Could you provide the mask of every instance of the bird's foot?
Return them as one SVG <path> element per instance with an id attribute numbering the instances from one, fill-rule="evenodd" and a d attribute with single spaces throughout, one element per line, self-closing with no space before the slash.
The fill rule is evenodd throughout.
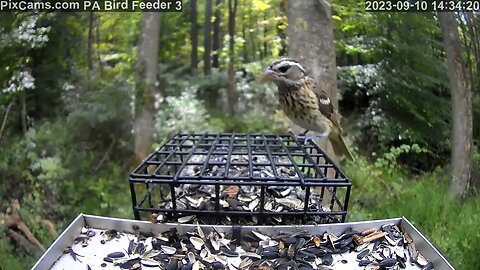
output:
<path id="1" fill-rule="evenodd" d="M 324 138 L 328 137 L 329 133 L 328 132 L 325 132 L 321 133 L 316 133 L 308 135 L 301 135 L 297 136 L 297 139 L 301 140 L 301 139 L 305 140 L 303 142 L 305 145 L 309 143 L 308 142 L 316 138 Z"/>
<path id="2" fill-rule="evenodd" d="M 288 133 L 292 136 L 298 138 L 296 139 L 304 138 L 309 131 L 310 130 L 306 130 L 298 135 L 296 135 L 294 131 L 292 129 L 288 129 Z"/>

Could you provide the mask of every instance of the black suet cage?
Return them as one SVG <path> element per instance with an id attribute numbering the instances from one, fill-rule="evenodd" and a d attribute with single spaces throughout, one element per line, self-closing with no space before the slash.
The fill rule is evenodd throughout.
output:
<path id="1" fill-rule="evenodd" d="M 135 218 L 139 219 L 147 214 L 153 215 L 160 222 L 196 222 L 212 224 L 251 224 L 312 224 L 345 222 L 352 182 L 313 141 L 306 142 L 290 134 L 279 135 L 227 133 L 211 134 L 198 134 L 178 133 L 148 156 L 129 176 L 132 203 Z"/>

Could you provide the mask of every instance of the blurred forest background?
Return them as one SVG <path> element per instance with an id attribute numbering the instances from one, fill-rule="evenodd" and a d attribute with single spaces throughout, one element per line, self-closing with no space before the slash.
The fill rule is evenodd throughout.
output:
<path id="1" fill-rule="evenodd" d="M 42 252 L 71 220 L 81 212 L 116 217 L 133 218 L 127 178 L 129 173 L 152 148 L 162 143 L 169 135 L 179 131 L 212 132 L 251 132 L 284 133 L 290 128 L 286 118 L 277 108 L 276 87 L 259 81 L 263 70 L 271 60 L 301 52 L 301 59 L 321 59 L 320 63 L 338 66 L 329 70 L 330 93 L 337 97 L 347 140 L 356 157 L 355 163 L 340 163 L 354 184 L 348 217 L 350 221 L 406 216 L 447 256 L 457 269 L 472 269 L 480 264 L 480 198 L 476 193 L 480 180 L 480 158 L 478 148 L 480 140 L 480 14 L 467 12 L 451 13 L 366 13 L 362 1 L 337 0 L 328 5 L 327 1 L 239 0 L 183 0 L 184 10 L 178 13 L 3 13 L 0 17 L 0 190 L 1 205 L 0 228 L 0 264 L 3 269 L 28 269 Z M 32 235 L 23 235 L 25 227 L 30 228 Z M 321 25 L 319 34 L 310 26 Z M 292 31 L 294 24 L 303 31 Z M 315 69 L 310 60 L 305 66 Z M 33 235 L 39 242 L 30 241 Z"/>

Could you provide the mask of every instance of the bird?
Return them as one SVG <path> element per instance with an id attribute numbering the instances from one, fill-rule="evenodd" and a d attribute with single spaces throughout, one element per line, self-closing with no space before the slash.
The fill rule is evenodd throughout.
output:
<path id="1" fill-rule="evenodd" d="M 354 157 L 346 145 L 342 135 L 342 129 L 339 122 L 339 117 L 330 99 L 323 90 L 318 85 L 297 60 L 289 58 L 281 58 L 270 63 L 263 73 L 262 80 L 275 83 L 278 89 L 278 95 L 280 106 L 288 118 L 301 127 L 305 129 L 304 136 L 309 130 L 318 133 L 305 136 L 305 143 L 309 140 L 318 137 L 327 137 L 331 143 L 335 155 L 339 157 L 343 156 L 349 160 L 354 161 Z"/>

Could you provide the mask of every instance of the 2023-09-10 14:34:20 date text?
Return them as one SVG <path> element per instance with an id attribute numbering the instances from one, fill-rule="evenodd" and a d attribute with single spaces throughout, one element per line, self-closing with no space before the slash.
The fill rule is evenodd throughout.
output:
<path id="1" fill-rule="evenodd" d="M 417 1 L 395 0 L 365 0 L 365 11 L 370 12 L 430 12 L 434 11 L 437 12 L 476 11 L 480 10 L 480 1 L 476 0 L 421 0 Z"/>

